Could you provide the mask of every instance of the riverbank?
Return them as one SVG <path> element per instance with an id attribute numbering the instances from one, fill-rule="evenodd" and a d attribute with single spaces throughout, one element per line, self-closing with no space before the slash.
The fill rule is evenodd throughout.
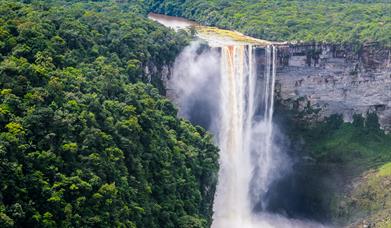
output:
<path id="1" fill-rule="evenodd" d="M 258 39 L 248 36 L 236 31 L 217 28 L 218 27 L 206 26 L 202 25 L 190 20 L 184 19 L 186 18 L 174 17 L 160 14 L 148 13 L 148 18 L 157 22 L 167 27 L 169 27 L 177 31 L 180 29 L 186 29 L 190 31 L 194 35 L 200 39 L 208 43 L 209 46 L 214 47 L 221 47 L 227 45 L 249 45 L 262 46 L 262 47 L 273 44 L 273 42 L 265 40 Z"/>

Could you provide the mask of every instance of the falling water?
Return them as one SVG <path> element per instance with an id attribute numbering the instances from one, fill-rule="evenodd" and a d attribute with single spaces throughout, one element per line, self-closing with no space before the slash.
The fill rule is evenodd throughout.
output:
<path id="1" fill-rule="evenodd" d="M 268 192 L 272 183 L 286 172 L 285 167 L 289 167 L 289 160 L 274 141 L 277 132 L 273 123 L 274 88 L 276 77 L 276 68 L 277 48 L 273 46 L 257 47 L 248 44 L 226 45 L 216 48 L 202 48 L 199 42 L 194 42 L 178 56 L 173 69 L 173 74 L 168 84 L 169 93 L 180 109 L 180 115 L 195 123 L 200 124 L 214 134 L 216 142 L 220 149 L 220 167 L 216 192 L 214 202 L 212 228 L 257 228 L 280 227 L 324 227 L 318 224 L 306 221 L 285 218 L 284 216 L 267 213 L 268 199 Z"/>
<path id="2" fill-rule="evenodd" d="M 271 179 L 270 172 L 272 168 L 272 124 L 274 89 L 276 69 L 276 48 L 271 46 L 265 47 L 265 72 L 262 78 L 257 77 L 257 71 L 254 56 L 254 51 L 251 45 L 240 45 L 236 46 L 225 46 L 221 48 L 220 97 L 221 95 L 220 109 L 221 119 L 219 132 L 220 164 L 219 180 L 215 199 L 213 227 L 242 227 L 251 226 L 253 204 L 261 199 L 266 192 Z"/>
<path id="3" fill-rule="evenodd" d="M 216 33 L 204 32 L 197 35 L 202 41 L 196 40 L 183 50 L 176 60 L 172 70 L 172 74 L 166 85 L 167 96 L 173 100 L 179 108 L 179 115 L 205 128 L 214 135 L 215 142 L 220 146 L 220 167 L 217 186 L 213 208 L 213 228 L 316 228 L 327 227 L 321 224 L 304 219 L 292 219 L 280 214 L 270 213 L 270 207 L 273 203 L 273 190 L 279 179 L 291 172 L 292 163 L 286 152 L 280 142 L 285 141 L 285 137 L 281 134 L 273 123 L 274 88 L 276 79 L 276 61 L 278 50 L 271 42 L 255 39 L 236 32 L 220 30 Z M 195 24 L 182 18 L 171 17 L 162 15 L 150 14 L 149 18 L 174 29 L 185 28 Z M 282 197 L 281 202 L 287 199 Z"/>

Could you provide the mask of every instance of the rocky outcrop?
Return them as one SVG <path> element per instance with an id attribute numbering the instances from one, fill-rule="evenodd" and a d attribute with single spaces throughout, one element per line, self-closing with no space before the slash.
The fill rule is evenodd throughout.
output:
<path id="1" fill-rule="evenodd" d="M 353 114 L 361 114 L 365 115 L 369 112 L 377 112 L 381 127 L 388 131 L 391 131 L 391 50 L 383 48 L 375 44 L 369 44 L 358 49 L 353 46 L 321 45 L 295 44 L 288 44 L 279 46 L 278 59 L 279 67 L 277 71 L 277 91 L 278 97 L 283 104 L 301 111 L 308 110 L 312 110 L 307 117 L 316 120 L 321 120 L 323 117 L 338 113 L 344 116 L 345 121 L 351 121 Z"/>

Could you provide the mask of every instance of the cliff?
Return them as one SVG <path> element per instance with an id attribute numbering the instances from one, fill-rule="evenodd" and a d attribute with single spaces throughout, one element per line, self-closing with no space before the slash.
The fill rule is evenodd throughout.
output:
<path id="1" fill-rule="evenodd" d="M 277 100 L 285 106 L 303 112 L 304 118 L 310 121 L 320 121 L 333 114 L 342 114 L 345 122 L 351 122 L 354 114 L 360 114 L 364 116 L 368 113 L 375 112 L 378 116 L 381 127 L 387 132 L 391 132 L 391 49 L 386 49 L 374 44 L 370 44 L 357 49 L 353 46 L 332 45 L 290 44 L 276 44 L 278 48 L 278 64 L 276 79 L 276 92 Z M 258 74 L 262 78 L 265 62 L 264 55 L 264 47 L 258 46 L 256 50 Z M 174 98 L 168 81 L 170 77 L 171 67 L 164 67 L 163 81 L 168 97 Z"/>
<path id="2" fill-rule="evenodd" d="M 342 114 L 345 121 L 351 121 L 353 114 L 363 114 L 364 116 L 369 112 L 376 112 L 379 118 L 381 127 L 387 131 L 391 131 L 391 53 L 390 49 L 385 49 L 375 44 L 371 44 L 364 46 L 357 50 L 352 46 L 329 45 L 287 44 L 279 46 L 278 58 L 277 83 L 276 87 L 279 100 L 285 105 L 293 109 L 297 109 L 306 113 L 305 117 L 310 120 L 321 120 L 326 116 L 337 113 Z"/>
<path id="3" fill-rule="evenodd" d="M 384 189 L 389 189 L 390 181 L 389 163 L 390 159 L 390 134 L 386 135 L 381 131 L 373 128 L 369 130 L 370 126 L 359 126 L 354 124 L 340 123 L 333 127 L 336 122 L 323 121 L 308 127 L 299 125 L 304 122 L 291 120 L 283 125 L 295 130 L 290 130 L 291 140 L 297 148 L 297 154 L 303 158 L 308 156 L 316 161 L 302 159 L 296 164 L 297 180 L 304 180 L 298 192 L 306 194 L 306 198 L 313 199 L 310 205 L 316 201 L 319 212 L 337 227 L 390 227 L 390 199 Z M 364 46 L 357 50 L 351 46 L 331 45 L 320 45 L 288 44 L 279 47 L 277 79 L 277 95 L 282 107 L 301 111 L 300 118 L 311 121 L 321 121 L 324 117 L 339 113 L 343 115 L 345 121 L 351 121 L 354 114 L 376 113 L 382 128 L 389 132 L 391 131 L 391 72 L 390 49 L 385 49 L 373 44 Z"/>

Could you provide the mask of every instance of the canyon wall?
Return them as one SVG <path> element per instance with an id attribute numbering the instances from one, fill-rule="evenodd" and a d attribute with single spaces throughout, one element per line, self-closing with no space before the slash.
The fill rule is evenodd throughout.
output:
<path id="1" fill-rule="evenodd" d="M 342 114 L 345 121 L 352 121 L 354 114 L 360 114 L 364 116 L 369 112 L 376 112 L 378 116 L 381 127 L 389 133 L 391 129 L 391 50 L 379 46 L 375 44 L 370 44 L 357 49 L 353 46 L 331 45 L 285 44 L 278 44 L 278 64 L 276 79 L 276 95 L 279 102 L 288 107 L 302 112 L 304 118 L 310 121 L 320 121 L 333 114 Z M 257 47 L 255 51 L 257 71 L 263 71 L 265 64 L 265 47 Z M 175 101 L 175 96 L 172 92 L 168 81 L 170 77 L 171 67 L 165 67 L 163 81 L 168 97 Z"/>
<path id="2" fill-rule="evenodd" d="M 305 113 L 304 117 L 310 120 L 321 120 L 326 116 L 338 113 L 343 115 L 345 121 L 352 121 L 353 114 L 361 114 L 365 115 L 369 112 L 376 112 L 378 116 L 382 128 L 389 132 L 391 129 L 391 51 L 374 44 L 370 44 L 355 50 L 353 46 L 321 45 L 295 44 L 279 45 L 277 78 L 276 87 L 278 98 L 283 104 L 293 109 L 296 109 Z"/>

